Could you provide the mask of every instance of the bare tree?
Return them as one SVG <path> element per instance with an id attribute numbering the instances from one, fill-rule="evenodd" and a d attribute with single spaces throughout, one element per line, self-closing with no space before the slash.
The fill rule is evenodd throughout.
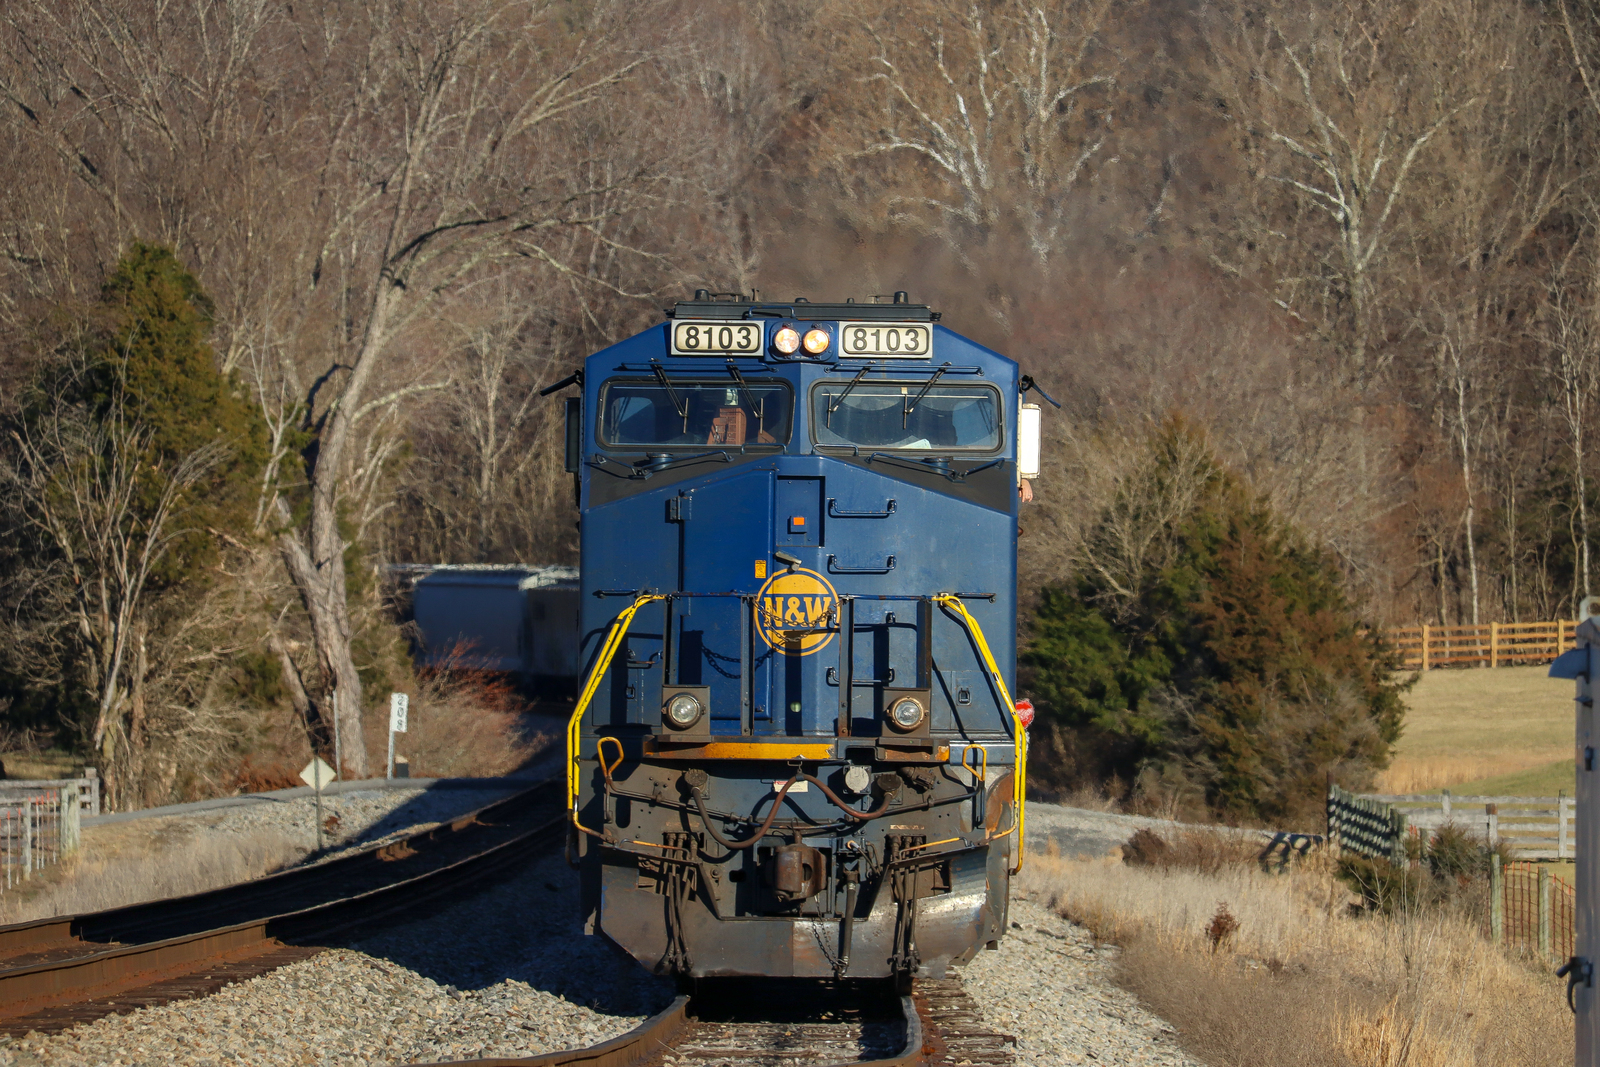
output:
<path id="1" fill-rule="evenodd" d="M 90 418 L 82 410 L 55 397 L 42 410 L 13 424 L 0 476 L 12 514 L 39 549 L 31 565 L 12 577 L 30 586 L 31 614 L 31 640 L 15 659 L 28 674 L 38 671 L 63 681 L 66 663 L 79 662 L 87 671 L 78 681 L 93 704 L 93 719 L 85 725 L 89 744 L 111 764 L 126 757 L 111 750 L 111 738 L 118 735 L 142 742 L 151 576 L 175 540 L 192 531 L 185 524 L 192 489 L 226 456 L 227 446 L 213 442 L 167 464 L 151 456 L 151 432 L 131 421 L 118 400 L 103 418 Z M 132 720 L 122 727 L 125 712 Z"/>
<path id="2" fill-rule="evenodd" d="M 1514 309 L 1530 302 L 1525 264 L 1542 228 L 1564 204 L 1580 175 L 1572 145 L 1573 133 L 1559 86 L 1567 75 L 1559 36 L 1539 19 L 1515 9 L 1503 13 L 1493 35 L 1468 32 L 1479 24 L 1472 3 L 1442 6 L 1440 17 L 1464 19 L 1469 24 L 1457 34 L 1477 53 L 1468 65 L 1472 94 L 1439 137 L 1433 166 L 1418 174 L 1419 187 L 1426 189 L 1408 225 L 1417 329 L 1434 358 L 1419 370 L 1416 395 L 1430 406 L 1430 417 L 1459 470 L 1464 508 L 1461 518 L 1471 623 L 1479 623 L 1481 608 L 1478 514 L 1485 478 L 1484 464 L 1506 433 L 1515 378 L 1513 353 L 1525 342 Z"/>
<path id="3" fill-rule="evenodd" d="M 1558 405 L 1572 461 L 1572 491 L 1573 539 L 1578 561 L 1571 593 L 1574 611 L 1577 599 L 1590 594 L 1591 556 L 1590 522 L 1587 505 L 1587 467 L 1590 462 L 1588 432 L 1600 393 L 1600 263 L 1594 248 L 1595 234 L 1592 230 L 1552 276 L 1541 336 L 1546 372 L 1557 391 Z M 1600 211 L 1591 217 L 1600 222 Z"/>
<path id="4" fill-rule="evenodd" d="M 1330 4 L 1242 3 L 1220 9 L 1211 47 L 1253 171 L 1265 184 L 1245 214 L 1241 246 L 1268 257 L 1269 286 L 1279 305 L 1289 316 L 1337 342 L 1355 379 L 1366 380 L 1376 371 L 1368 352 L 1380 327 L 1384 262 L 1411 199 L 1422 194 L 1415 181 L 1426 150 L 1462 109 L 1474 101 L 1480 80 L 1472 64 L 1471 34 L 1487 29 L 1488 17 L 1461 18 L 1458 10 L 1418 9 L 1379 0 L 1336 0 Z M 1244 271 L 1245 263 L 1221 261 L 1226 270 Z M 1478 9 L 1468 0 L 1457 8 Z"/>
<path id="5" fill-rule="evenodd" d="M 334 2 L 219 8 L 78 1 L 68 10 L 38 1 L 17 5 L 7 16 L 9 60 L 0 76 L 15 128 L 47 151 L 90 193 L 116 234 L 155 232 L 195 251 L 202 272 L 222 279 L 223 364 L 253 370 L 283 457 L 293 443 L 304 461 L 305 485 L 263 483 L 263 509 L 307 613 L 320 679 L 305 687 L 327 705 L 353 774 L 367 773 L 344 563 L 347 492 L 358 495 L 358 524 L 386 506 L 374 496 L 400 440 L 399 404 L 448 380 L 428 358 L 439 309 L 486 272 L 529 267 L 572 283 L 624 291 L 600 266 L 646 257 L 624 217 L 663 186 L 651 160 L 594 140 L 606 132 L 601 104 L 653 77 L 669 25 L 661 5 L 602 1 L 577 7 L 549 0 L 466 0 L 359 7 Z"/>
<path id="6" fill-rule="evenodd" d="M 849 61 L 858 88 L 840 97 L 841 112 L 830 131 L 829 151 L 845 187 L 864 200 L 881 200 L 890 221 L 940 238 L 973 270 L 972 252 L 990 238 L 1017 236 L 1037 269 L 1048 270 L 1058 257 L 1079 189 L 1106 148 L 1110 126 L 1105 91 L 1115 84 L 1116 62 L 1099 44 L 1111 6 L 1110 0 L 1063 0 L 982 4 L 953 0 L 929 0 L 883 11 L 852 35 L 861 38 L 861 51 Z"/>

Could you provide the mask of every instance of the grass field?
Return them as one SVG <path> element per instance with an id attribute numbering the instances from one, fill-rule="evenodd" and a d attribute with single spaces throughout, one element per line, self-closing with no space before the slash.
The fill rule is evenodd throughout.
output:
<path id="1" fill-rule="evenodd" d="M 1553 795 L 1560 789 L 1573 793 L 1573 682 L 1547 678 L 1547 666 L 1488 669 L 1442 669 L 1425 672 L 1405 698 L 1409 710 L 1393 763 L 1378 780 L 1380 792 L 1423 793 L 1450 787 L 1451 792 L 1517 795 Z"/>
<path id="2" fill-rule="evenodd" d="M 84 762 L 82 758 L 63 753 L 53 752 L 42 753 L 0 752 L 0 766 L 4 766 L 5 778 L 31 780 L 76 777 L 80 772 Z"/>

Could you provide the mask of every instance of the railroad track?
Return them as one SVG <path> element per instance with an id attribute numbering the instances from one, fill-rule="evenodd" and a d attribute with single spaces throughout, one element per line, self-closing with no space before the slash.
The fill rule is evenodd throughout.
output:
<path id="1" fill-rule="evenodd" d="M 445 824 L 387 844 L 240 885 L 189 896 L 97 912 L 0 927 L 0 1033 L 54 1032 L 107 1015 L 199 996 L 316 954 L 327 940 L 403 921 L 435 898 L 484 881 L 558 843 L 565 834 L 562 781 L 541 783 Z"/>
<path id="2" fill-rule="evenodd" d="M 566 833 L 561 782 L 551 781 L 530 788 L 446 824 L 388 844 L 224 889 L 105 911 L 0 927 L 0 1034 L 53 1033 L 103 1016 L 201 996 L 317 954 L 327 942 L 407 920 L 440 896 L 478 885 L 558 845 Z M 706 983 L 695 997 L 678 997 L 668 1008 L 621 1037 L 594 1046 L 524 1058 L 468 1061 L 481 1067 L 878 1067 L 1010 1066 L 1012 1037 L 991 1032 L 957 979 L 916 981 L 911 997 L 895 997 L 875 984 L 762 983 L 753 995 L 749 983 Z"/>
<path id="3" fill-rule="evenodd" d="M 779 982 L 762 983 L 758 991 L 728 987 L 676 998 L 669 1007 L 626 1034 L 596 1046 L 529 1057 L 458 1061 L 450 1067 L 829 1067 L 1011 1067 L 1015 1037 L 992 1031 L 957 978 L 915 981 L 910 997 L 890 997 L 886 987 L 863 982 L 841 986 Z"/>

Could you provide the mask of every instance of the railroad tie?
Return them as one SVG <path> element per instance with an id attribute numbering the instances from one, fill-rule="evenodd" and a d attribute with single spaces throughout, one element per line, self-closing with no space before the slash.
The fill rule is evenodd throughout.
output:
<path id="1" fill-rule="evenodd" d="M 965 990 L 958 979 L 924 979 L 914 983 L 913 998 L 923 1022 L 925 1038 L 924 1050 L 928 1067 L 956 1067 L 961 1064 L 976 1067 L 1009 1067 L 1015 1063 L 1014 1046 L 1017 1040 L 1014 1036 L 992 1030 L 977 1004 Z"/>

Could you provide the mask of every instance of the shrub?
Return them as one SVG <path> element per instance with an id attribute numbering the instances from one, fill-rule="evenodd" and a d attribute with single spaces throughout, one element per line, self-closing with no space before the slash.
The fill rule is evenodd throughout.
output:
<path id="1" fill-rule="evenodd" d="M 1424 878 L 1420 871 L 1409 866 L 1346 852 L 1338 858 L 1336 870 L 1339 880 L 1360 896 L 1365 910 L 1387 914 L 1415 910 L 1436 898 L 1437 894 Z"/>
<path id="2" fill-rule="evenodd" d="M 1461 879 L 1484 873 L 1488 867 L 1488 853 L 1481 842 L 1455 823 L 1447 823 L 1436 831 L 1427 845 L 1424 859 L 1431 874 L 1440 879 Z"/>
<path id="3" fill-rule="evenodd" d="M 1137 866 L 1167 866 L 1170 862 L 1172 849 L 1161 836 L 1146 828 L 1139 828 L 1132 836 L 1123 848 L 1123 859 L 1126 864 Z"/>
<path id="4" fill-rule="evenodd" d="M 1261 851 L 1258 838 L 1239 834 L 1201 830 L 1187 830 L 1175 834 L 1170 841 L 1148 829 L 1140 828 L 1122 848 L 1123 862 L 1129 865 L 1188 870 L 1212 875 L 1226 869 L 1254 866 L 1259 862 Z"/>
<path id="5" fill-rule="evenodd" d="M 1229 910 L 1226 901 L 1219 901 L 1217 908 L 1206 928 L 1205 935 L 1213 953 L 1228 946 L 1240 925 L 1238 920 Z"/>
<path id="6" fill-rule="evenodd" d="M 521 766 L 545 747 L 552 739 L 529 731 L 522 716 L 523 701 L 503 678 L 470 670 L 442 670 L 429 672 L 419 679 L 410 704 L 409 732 L 397 737 L 397 754 L 408 759 L 412 777 L 481 777 L 503 775 Z M 371 766 L 382 768 L 386 758 L 388 706 L 386 702 L 368 712 L 366 733 Z"/>

